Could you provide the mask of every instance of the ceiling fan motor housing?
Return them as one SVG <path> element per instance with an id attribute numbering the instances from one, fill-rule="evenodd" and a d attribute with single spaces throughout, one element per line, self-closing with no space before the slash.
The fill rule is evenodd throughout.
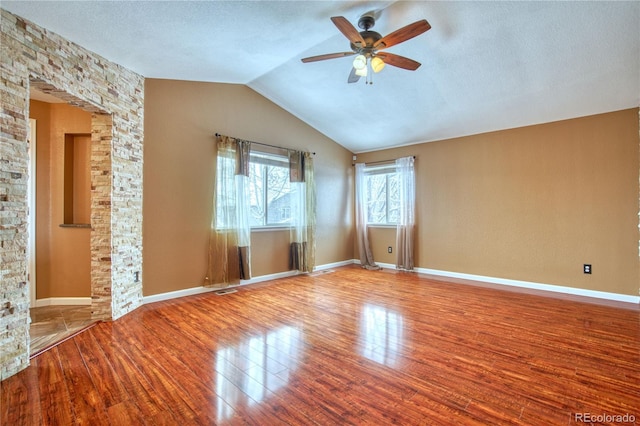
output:
<path id="1" fill-rule="evenodd" d="M 373 46 L 376 42 L 382 38 L 382 35 L 377 32 L 373 31 L 366 30 L 359 33 L 366 43 L 365 46 L 358 46 L 353 43 L 350 44 L 351 49 L 355 52 L 359 54 L 372 54 L 374 50 Z"/>

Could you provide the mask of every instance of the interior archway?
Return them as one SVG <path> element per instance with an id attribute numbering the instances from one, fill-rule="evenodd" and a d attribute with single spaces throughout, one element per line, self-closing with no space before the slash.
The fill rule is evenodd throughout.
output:
<path id="1" fill-rule="evenodd" d="M 109 243 L 111 231 L 108 227 L 95 225 L 104 222 L 105 217 L 109 212 L 110 204 L 110 194 L 101 194 L 97 189 L 104 185 L 105 179 L 109 180 L 111 175 L 111 163 L 103 160 L 104 152 L 110 152 L 111 146 L 113 119 L 111 114 L 93 105 L 59 89 L 39 78 L 30 78 L 30 87 L 36 91 L 91 113 L 91 214 L 91 236 L 90 241 L 91 263 L 91 296 L 92 316 L 94 320 L 107 320 L 112 318 L 111 295 L 111 283 L 104 279 L 104 274 L 95 274 L 93 269 L 104 270 L 106 263 L 110 262 L 111 248 Z"/>

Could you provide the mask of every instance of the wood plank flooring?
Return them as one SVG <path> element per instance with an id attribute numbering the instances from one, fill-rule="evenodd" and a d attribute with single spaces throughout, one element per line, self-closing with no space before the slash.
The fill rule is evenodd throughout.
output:
<path id="1" fill-rule="evenodd" d="M 30 312 L 31 321 L 30 328 L 30 352 L 31 356 L 35 355 L 49 347 L 77 333 L 97 321 L 92 318 L 92 310 L 91 306 L 81 306 L 55 305 L 53 306 L 31 307 Z"/>
<path id="2" fill-rule="evenodd" d="M 595 419 L 595 424 L 640 424 L 640 310 L 620 308 L 427 279 L 416 274 L 387 271 L 367 271 L 355 266 L 240 288 L 236 293 L 220 296 L 210 293 L 146 305 L 118 320 L 97 325 L 33 358 L 31 367 L 0 383 L 0 425 L 190 425 L 194 424 L 275 425 L 399 424 L 404 425 L 549 425 L 590 424 L 583 419 Z M 613 417 L 597 418 L 604 415 L 626 415 L 636 422 L 616 423 Z"/>

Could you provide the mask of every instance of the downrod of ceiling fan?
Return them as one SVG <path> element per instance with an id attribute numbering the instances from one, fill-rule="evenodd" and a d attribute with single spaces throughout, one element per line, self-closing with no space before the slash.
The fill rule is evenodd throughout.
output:
<path id="1" fill-rule="evenodd" d="M 368 14 L 366 14 L 361 16 L 358 22 L 358 26 L 366 31 L 370 30 L 369 29 L 374 27 L 375 23 L 375 18 Z"/>

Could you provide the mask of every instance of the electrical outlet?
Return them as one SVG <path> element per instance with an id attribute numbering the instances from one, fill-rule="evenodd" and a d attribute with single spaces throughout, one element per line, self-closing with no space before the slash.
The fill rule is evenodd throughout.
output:
<path id="1" fill-rule="evenodd" d="M 388 248 L 388 253 L 392 253 L 392 248 L 390 245 Z"/>
<path id="2" fill-rule="evenodd" d="M 592 265 L 590 264 L 584 264 L 583 266 L 583 270 L 584 274 L 591 274 L 592 272 Z"/>

